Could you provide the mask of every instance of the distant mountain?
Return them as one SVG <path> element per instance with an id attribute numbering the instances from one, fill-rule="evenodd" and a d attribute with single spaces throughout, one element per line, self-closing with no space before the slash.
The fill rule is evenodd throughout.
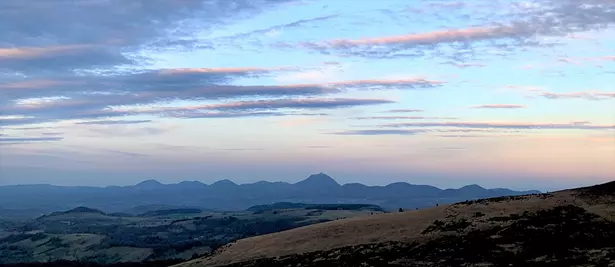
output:
<path id="1" fill-rule="evenodd" d="M 156 180 L 151 179 L 139 183 L 135 185 L 134 184 L 134 188 L 150 190 L 159 188 L 164 187 L 164 185 Z"/>
<path id="2" fill-rule="evenodd" d="M 44 185 L 30 185 L 0 186 L 0 216 L 15 214 L 16 210 L 30 211 L 33 218 L 54 211 L 72 209 L 76 206 L 85 206 L 110 212 L 144 213 L 164 207 L 168 209 L 179 208 L 190 208 L 206 210 L 243 210 L 256 205 L 264 205 L 282 202 L 314 204 L 374 204 L 390 210 L 401 208 L 410 209 L 434 206 L 438 203 L 443 204 L 481 198 L 538 193 L 540 191 L 515 191 L 507 189 L 486 189 L 477 185 L 470 185 L 457 189 L 448 189 L 444 190 L 428 185 L 416 185 L 403 182 L 393 183 L 386 186 L 368 186 L 356 183 L 341 185 L 325 173 L 312 174 L 306 179 L 296 183 L 259 181 L 255 183 L 239 185 L 229 180 L 222 180 L 209 185 L 197 181 L 183 182 L 175 184 L 163 184 L 155 180 L 147 180 L 132 186 L 86 187 L 75 187 Z M 158 207 L 153 210 L 146 207 Z M 9 210 L 12 212 L 2 213 Z"/>
<path id="3" fill-rule="evenodd" d="M 334 179 L 327 175 L 323 173 L 318 173 L 320 174 L 315 174 L 311 175 L 306 179 L 295 184 L 296 185 L 306 189 L 311 188 L 317 189 L 330 188 L 339 188 L 340 184 L 335 181 Z"/>

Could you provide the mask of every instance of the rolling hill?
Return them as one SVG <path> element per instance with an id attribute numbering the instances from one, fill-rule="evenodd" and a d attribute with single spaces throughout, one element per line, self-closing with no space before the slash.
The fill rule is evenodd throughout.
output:
<path id="1" fill-rule="evenodd" d="M 78 207 L 67 211 L 55 212 L 32 220 L 22 221 L 0 221 L 0 267 L 4 264 L 20 264 L 65 261 L 80 262 L 87 267 L 90 263 L 105 264 L 134 263 L 142 262 L 156 264 L 171 260 L 176 263 L 206 254 L 220 246 L 241 238 L 281 231 L 317 223 L 359 216 L 379 214 L 383 212 L 381 208 L 373 205 L 339 204 L 276 203 L 271 205 L 256 206 L 249 210 L 232 212 L 210 212 L 197 209 L 183 208 L 153 210 L 137 215 L 109 213 L 86 207 Z M 62 266 L 67 262 L 56 262 L 54 266 Z"/>
<path id="2" fill-rule="evenodd" d="M 269 182 L 263 181 L 250 184 L 236 184 L 228 180 L 222 180 L 209 185 L 198 182 L 183 182 L 175 184 L 163 184 L 154 180 L 148 180 L 133 186 L 85 187 L 75 187 L 43 185 L 0 186 L 0 217 L 8 218 L 14 215 L 36 217 L 58 210 L 67 210 L 77 206 L 83 206 L 115 213 L 120 212 L 138 214 L 149 211 L 148 207 L 191 208 L 205 210 L 243 210 L 255 205 L 271 204 L 278 202 L 289 202 L 313 204 L 374 204 L 390 210 L 421 208 L 473 199 L 511 195 L 538 193 L 537 191 L 516 191 L 505 189 L 486 189 L 477 185 L 466 186 L 458 189 L 441 189 L 426 185 L 417 185 L 401 182 L 390 184 L 386 186 L 368 186 L 355 183 L 341 185 L 324 173 L 310 175 L 306 180 L 292 184 L 283 182 Z"/>
<path id="3" fill-rule="evenodd" d="M 313 225 L 276 233 L 239 240 L 217 250 L 210 256 L 180 264 L 175 267 L 226 266 L 615 266 L 615 181 L 606 184 L 545 194 L 535 194 L 474 200 L 413 211 L 352 218 Z"/>

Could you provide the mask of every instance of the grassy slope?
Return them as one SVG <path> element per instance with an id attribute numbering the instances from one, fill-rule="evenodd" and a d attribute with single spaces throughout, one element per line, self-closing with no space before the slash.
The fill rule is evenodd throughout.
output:
<path id="1" fill-rule="evenodd" d="M 536 257 L 518 265 L 532 265 L 532 260 L 536 260 L 536 265 L 554 266 L 558 264 L 573 263 L 575 259 L 585 262 L 615 259 L 615 185 L 611 183 L 595 187 L 544 194 L 468 202 L 416 211 L 353 218 L 304 227 L 282 232 L 239 240 L 216 251 L 214 255 L 181 264 L 177 267 L 210 266 L 221 266 L 235 263 L 239 266 L 287 266 L 302 263 L 306 266 L 342 266 L 349 262 L 364 263 L 368 266 L 429 266 L 435 264 L 443 266 L 455 266 L 466 261 L 481 264 L 498 266 L 497 259 L 488 257 L 493 254 L 503 259 L 510 255 L 522 257 Z M 590 240 L 602 240 L 598 247 L 592 247 Z M 543 240 L 552 241 L 561 246 L 550 246 Z M 528 251 L 537 251 L 537 255 L 524 253 Z M 383 262 L 369 262 L 384 257 Z M 460 255 L 450 251 L 466 251 Z M 574 259 L 563 255 L 576 255 Z M 532 239 L 532 235 L 538 235 L 538 239 Z M 484 244 L 476 247 L 468 244 Z M 570 238 L 570 242 L 565 242 L 566 238 Z M 567 262 L 558 262 L 564 258 Z"/>

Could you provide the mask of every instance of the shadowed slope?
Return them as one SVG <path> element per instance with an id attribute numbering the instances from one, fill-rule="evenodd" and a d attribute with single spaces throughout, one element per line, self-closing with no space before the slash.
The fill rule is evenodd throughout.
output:
<path id="1" fill-rule="evenodd" d="M 615 213 L 612 190 L 612 183 L 592 187 L 561 191 L 549 194 L 503 197 L 465 202 L 422 210 L 373 216 L 368 216 L 320 224 L 267 235 L 240 240 L 219 250 L 212 256 L 191 261 L 178 266 L 220 266 L 232 264 L 236 266 L 294 266 L 298 264 L 305 266 L 388 266 L 432 266 L 445 263 L 441 266 L 457 266 L 463 263 L 488 266 L 504 264 L 552 266 L 588 263 L 601 264 L 605 261 L 615 261 Z M 554 242 L 555 246 L 547 246 L 544 242 Z"/>

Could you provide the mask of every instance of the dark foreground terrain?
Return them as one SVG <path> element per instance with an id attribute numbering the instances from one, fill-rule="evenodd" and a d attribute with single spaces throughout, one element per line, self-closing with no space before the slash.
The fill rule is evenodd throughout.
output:
<path id="1" fill-rule="evenodd" d="M 2 228 L 22 231 L 4 235 L 0 241 L 0 258 L 7 264 L 0 267 L 70 266 L 115 267 L 150 266 L 198 267 L 219 266 L 235 267 L 278 266 L 467 266 L 596 266 L 615 267 L 615 182 L 606 184 L 545 194 L 535 194 L 472 200 L 420 210 L 385 213 L 376 205 L 325 205 L 282 203 L 255 206 L 241 213 L 214 213 L 190 209 L 149 211 L 139 216 L 106 213 L 86 208 L 47 215 L 27 224 L 4 222 Z M 111 231 L 107 223 L 117 224 L 118 220 L 123 221 L 118 232 Z M 136 244 L 119 243 L 109 247 L 109 241 L 127 240 Z M 44 263 L 23 263 L 26 257 L 32 257 Z M 107 235 L 94 232 L 101 227 Z M 53 255 L 68 255 L 56 259 Z"/>
<path id="2" fill-rule="evenodd" d="M 220 249 L 210 256 L 178 265 L 182 267 L 193 266 L 505 266 L 615 266 L 615 181 L 604 185 L 545 194 L 487 199 L 466 202 L 424 210 L 351 219 L 310 226 L 273 234 L 241 240 Z"/>
<path id="3" fill-rule="evenodd" d="M 384 212 L 378 205 L 344 204 L 311 205 L 298 203 L 277 203 L 272 205 L 261 205 L 242 212 L 209 212 L 191 208 L 179 209 L 150 210 L 138 215 L 107 213 L 95 209 L 80 207 L 64 212 L 56 212 L 28 221 L 4 221 L 0 226 L 0 264 L 12 264 L 34 262 L 56 262 L 44 266 L 77 266 L 75 262 L 88 262 L 89 266 L 99 266 L 93 263 L 106 264 L 133 262 L 144 262 L 144 266 L 169 265 L 205 255 L 224 244 L 243 238 L 287 230 L 307 225 L 363 215 L 374 215 Z M 115 266 L 134 266 L 132 265 L 111 265 Z M 22 266 L 39 266 L 38 264 Z"/>

